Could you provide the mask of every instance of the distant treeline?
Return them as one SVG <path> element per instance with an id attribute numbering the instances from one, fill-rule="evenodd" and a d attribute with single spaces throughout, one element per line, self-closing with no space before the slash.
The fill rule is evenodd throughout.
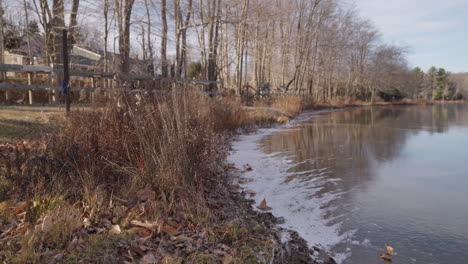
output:
<path id="1" fill-rule="evenodd" d="M 352 8 L 338 0 L 178 0 L 107 0 L 94 2 L 74 0 L 64 6 L 64 1 L 40 0 L 31 0 L 30 8 L 24 8 L 20 0 L 3 0 L 8 13 L 24 13 L 29 10 L 29 21 L 25 21 L 25 16 L 7 16 L 5 26 L 5 47 L 27 52 L 27 46 L 36 48 L 39 40 L 42 44 L 42 53 L 48 63 L 60 63 L 60 31 L 63 27 L 70 29 L 70 43 L 103 50 L 104 57 L 110 52 L 119 54 L 117 61 L 119 71 L 125 72 L 129 71 L 129 59 L 138 57 L 144 63 L 149 74 L 159 74 L 164 77 L 181 78 L 199 78 L 212 81 L 222 81 L 238 95 L 246 85 L 256 88 L 270 87 L 285 93 L 299 94 L 321 101 L 342 98 L 350 98 L 372 101 L 379 96 L 387 100 L 403 98 L 456 99 L 463 97 L 458 81 L 451 78 L 444 69 L 432 68 L 425 74 L 419 68 L 411 69 L 406 60 L 406 48 L 384 43 L 379 32 L 369 20 L 363 18 Z M 200 62 L 194 67 L 188 67 L 192 62 Z M 72 14 L 68 22 L 64 14 Z"/>
<path id="2" fill-rule="evenodd" d="M 427 72 L 423 72 L 418 66 L 412 70 L 413 83 L 407 88 L 407 96 L 414 98 L 419 98 L 431 100 L 457 100 L 464 99 L 464 84 L 458 81 L 455 75 L 448 72 L 443 68 L 437 68 L 433 66 Z"/>

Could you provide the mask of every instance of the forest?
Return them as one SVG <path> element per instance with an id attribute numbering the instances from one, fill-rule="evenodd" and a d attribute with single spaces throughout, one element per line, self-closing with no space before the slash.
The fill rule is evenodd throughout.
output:
<path id="1" fill-rule="evenodd" d="M 272 1 L 260 0 L 105 0 L 96 2 L 88 0 L 2 0 L 4 33 L 3 42 L 6 50 L 23 54 L 30 57 L 41 57 L 44 64 L 61 64 L 61 29 L 69 29 L 69 43 L 97 51 L 104 55 L 99 65 L 104 73 L 114 68 L 123 73 L 129 72 L 132 59 L 138 61 L 148 74 L 177 79 L 197 79 L 223 82 L 225 89 L 239 96 L 248 86 L 258 91 L 267 87 L 278 93 L 296 94 L 318 101 L 326 101 L 336 99 L 353 99 L 373 102 L 377 98 L 387 100 L 401 99 L 454 100 L 463 98 L 467 85 L 444 69 L 433 67 L 424 72 L 418 67 L 413 68 L 408 64 L 407 57 L 410 48 L 385 43 L 380 33 L 369 20 L 362 18 L 353 6 L 337 0 L 300 0 L 294 1 L 276 0 Z M 209 90 L 215 89 L 215 85 L 210 85 Z"/>

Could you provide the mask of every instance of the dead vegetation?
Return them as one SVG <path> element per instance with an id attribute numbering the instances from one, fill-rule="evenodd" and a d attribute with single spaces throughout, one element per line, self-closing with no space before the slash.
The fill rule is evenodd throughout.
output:
<path id="1" fill-rule="evenodd" d="M 279 236 L 272 233 L 268 225 L 274 220 L 264 221 L 241 212 L 237 200 L 242 200 L 238 189 L 228 184 L 223 161 L 227 151 L 228 135 L 239 128 L 245 128 L 259 122 L 274 121 L 264 117 L 249 114 L 238 101 L 219 98 L 211 98 L 205 95 L 187 92 L 149 98 L 144 101 L 136 100 L 134 96 L 120 95 L 106 107 L 88 111 L 75 111 L 58 133 L 38 140 L 2 145 L 0 152 L 0 259 L 8 263 L 244 263 L 260 263 L 272 259 Z M 291 106 L 283 103 L 277 107 L 293 116 L 301 106 Z"/>
<path id="2" fill-rule="evenodd" d="M 0 108 L 0 143 L 15 143 L 21 140 L 27 139 L 25 140 L 35 139 L 48 133 L 52 133 L 60 122 L 64 113 L 63 109 L 56 107 L 40 107 L 18 106 L 4 106 Z"/>

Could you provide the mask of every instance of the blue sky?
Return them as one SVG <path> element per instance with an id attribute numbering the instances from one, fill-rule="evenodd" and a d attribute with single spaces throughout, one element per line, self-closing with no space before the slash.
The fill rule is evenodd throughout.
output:
<path id="1" fill-rule="evenodd" d="M 468 0 L 354 0 L 357 9 L 362 17 L 370 19 L 382 34 L 383 38 L 386 42 L 409 47 L 408 59 L 411 66 L 419 66 L 426 71 L 430 66 L 443 67 L 452 72 L 468 72 Z"/>

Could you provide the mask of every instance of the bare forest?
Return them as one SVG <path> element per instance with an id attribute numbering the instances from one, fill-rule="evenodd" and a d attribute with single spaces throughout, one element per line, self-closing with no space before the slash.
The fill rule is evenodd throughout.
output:
<path id="1" fill-rule="evenodd" d="M 383 42 L 379 31 L 367 20 L 359 15 L 352 6 L 337 0 L 299 0 L 295 1 L 235 0 L 231 1 L 213 0 L 105 0 L 101 1 L 79 0 L 3 0 L 4 42 L 7 49 L 18 50 L 30 56 L 41 56 L 47 64 L 61 64 L 61 32 L 64 28 L 69 30 L 69 43 L 97 51 L 104 56 L 100 65 L 102 71 L 108 71 L 114 63 L 114 68 L 123 73 L 130 72 L 131 60 L 137 60 L 148 74 L 176 79 L 195 79 L 224 82 L 223 89 L 239 95 L 249 87 L 257 91 L 267 88 L 275 92 L 299 95 L 318 101 L 326 101 L 334 99 L 354 99 L 373 102 L 377 98 L 389 100 L 407 97 L 411 99 L 458 99 L 463 97 L 461 83 L 452 81 L 439 85 L 441 92 L 436 89 L 437 83 L 430 84 L 431 75 L 436 73 L 448 80 L 447 73 L 432 69 L 424 74 L 419 68 L 411 69 L 406 60 L 408 48 L 391 45 Z M 217 89 L 214 84 L 206 88 L 212 90 Z M 34 47 L 41 52 L 33 52 Z"/>

